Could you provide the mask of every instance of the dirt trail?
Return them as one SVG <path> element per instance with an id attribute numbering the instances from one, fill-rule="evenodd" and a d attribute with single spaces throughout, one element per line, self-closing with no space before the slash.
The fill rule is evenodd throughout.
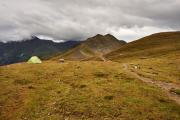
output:
<path id="1" fill-rule="evenodd" d="M 127 64 L 123 64 L 124 69 L 128 72 L 126 73 L 128 73 L 143 81 L 144 82 L 151 84 L 152 84 L 156 85 L 164 90 L 167 94 L 170 99 L 175 101 L 176 103 L 180 104 L 180 96 L 174 93 L 170 92 L 171 89 L 180 89 L 180 86 L 176 84 L 163 82 L 161 81 L 157 81 L 149 78 L 143 77 L 139 75 L 135 72 L 130 69 Z"/>
<path id="2" fill-rule="evenodd" d="M 100 56 L 99 56 L 102 61 L 106 62 L 107 61 L 105 57 L 102 55 Z"/>

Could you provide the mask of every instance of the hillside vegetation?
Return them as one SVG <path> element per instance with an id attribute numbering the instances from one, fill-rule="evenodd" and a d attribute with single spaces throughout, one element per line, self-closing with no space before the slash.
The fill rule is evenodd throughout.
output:
<path id="1" fill-rule="evenodd" d="M 117 60 L 123 58 L 128 58 L 128 59 L 132 57 L 133 58 L 138 58 L 155 57 L 159 57 L 165 54 L 169 53 L 174 52 L 178 53 L 180 50 L 180 32 L 166 32 L 162 33 L 159 33 L 148 36 L 138 40 L 134 41 L 123 46 L 117 50 L 114 51 L 106 55 L 107 58 L 113 60 Z"/>
<path id="2" fill-rule="evenodd" d="M 180 60 L 180 32 L 169 32 L 167 33 L 162 33 L 154 34 L 133 42 L 125 44 L 120 41 L 115 40 L 114 45 L 110 44 L 113 40 L 110 39 L 113 36 L 105 35 L 111 37 L 108 39 L 103 40 L 104 36 L 99 35 L 94 38 L 103 38 L 101 39 L 97 39 L 91 38 L 69 51 L 63 54 L 63 58 L 67 59 L 63 62 L 58 62 L 62 56 L 57 56 L 40 64 L 33 64 L 21 63 L 10 65 L 0 67 L 0 119 L 5 120 L 87 120 L 180 120 Z M 116 48 L 114 52 L 109 52 L 115 48 Z M 102 58 L 105 60 L 102 62 Z"/>
<path id="3" fill-rule="evenodd" d="M 130 75 L 127 74 L 123 69 L 121 64 L 114 62 L 97 62 L 93 61 L 85 62 L 67 62 L 62 64 L 50 61 L 42 64 L 28 64 L 24 63 L 1 67 L 0 68 L 0 119 L 5 120 L 18 120 L 22 119 L 37 120 L 42 120 L 47 119 L 52 120 L 62 119 L 78 120 L 83 119 L 96 120 L 113 119 L 117 120 L 120 119 L 131 120 L 129 119 L 138 120 L 147 119 L 158 120 L 176 120 L 180 119 L 180 106 L 168 98 L 165 92 L 164 92 L 158 87 L 146 84 Z"/>
<path id="4" fill-rule="evenodd" d="M 180 85 L 180 66 L 179 68 L 180 60 L 180 32 L 166 32 L 162 33 L 159 33 L 148 36 L 133 42 L 127 44 L 121 47 L 121 48 L 106 55 L 105 56 L 106 59 L 114 61 L 121 63 L 126 63 L 131 64 L 133 70 L 134 66 L 138 66 L 140 68 L 138 69 L 134 69 L 137 73 L 143 76 L 154 79 L 155 80 L 160 80 L 160 81 L 176 83 Z"/>

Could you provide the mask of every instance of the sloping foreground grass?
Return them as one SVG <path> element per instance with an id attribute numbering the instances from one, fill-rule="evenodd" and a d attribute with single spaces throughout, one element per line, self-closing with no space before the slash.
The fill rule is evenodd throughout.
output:
<path id="1" fill-rule="evenodd" d="M 26 64 L 26 63 L 0 67 L 0 119 L 5 120 L 57 120 L 61 119 L 78 120 L 82 119 L 97 120 L 110 119 L 119 120 L 176 120 L 180 119 L 180 106 L 169 100 L 165 94 L 159 88 L 145 84 L 139 80 L 135 79 L 131 76 L 125 74 L 120 63 L 108 62 L 69 62 L 61 64 L 59 63 L 49 61 L 42 64 Z"/>

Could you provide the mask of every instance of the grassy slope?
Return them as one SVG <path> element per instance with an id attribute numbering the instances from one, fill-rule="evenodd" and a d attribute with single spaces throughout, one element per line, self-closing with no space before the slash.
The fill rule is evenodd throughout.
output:
<path id="1" fill-rule="evenodd" d="M 128 59 L 132 57 L 132 58 L 143 57 L 158 57 L 162 55 L 167 53 L 168 52 L 172 52 L 174 51 L 179 52 L 180 50 L 180 32 L 166 32 L 164 33 L 159 33 L 148 36 L 143 38 L 136 41 L 134 41 L 123 46 L 121 48 L 106 55 L 106 57 L 112 60 L 117 60 L 123 58 L 128 58 Z"/>
<path id="2" fill-rule="evenodd" d="M 151 35 L 136 41 L 128 44 L 118 50 L 111 53 L 105 56 L 108 59 L 122 63 L 127 63 L 136 65 L 140 66 L 140 69 L 136 70 L 138 73 L 146 77 L 152 78 L 155 80 L 159 80 L 167 82 L 171 82 L 175 83 L 180 84 L 180 72 L 179 74 L 180 68 L 179 66 L 180 62 L 180 32 L 169 32 L 165 33 L 160 33 Z"/>
<path id="3" fill-rule="evenodd" d="M 132 61 L 130 62 L 134 64 L 134 65 L 138 65 L 140 68 L 141 69 L 137 69 L 136 72 L 143 76 L 148 77 L 146 78 L 151 78 L 155 80 L 158 80 L 166 82 L 170 82 L 175 83 L 180 85 L 180 69 L 179 65 L 180 61 L 180 51 L 178 52 L 172 52 L 168 54 L 163 55 L 159 57 L 150 58 L 142 60 L 140 59 L 135 59 Z"/>
<path id="4" fill-rule="evenodd" d="M 95 62 L 91 61 L 87 62 L 69 62 L 62 64 L 49 61 L 38 65 L 22 63 L 23 64 L 16 64 L 8 66 L 0 67 L 0 119 L 19 120 L 19 119 L 42 120 L 47 119 L 55 120 L 65 118 L 69 118 L 73 120 L 86 119 L 95 119 L 99 120 L 104 119 L 124 119 L 131 120 L 129 119 L 138 120 L 148 119 L 161 120 L 176 120 L 180 119 L 180 106 L 169 100 L 165 94 L 158 87 L 150 86 L 128 75 L 124 72 L 120 63 L 110 62 Z"/>

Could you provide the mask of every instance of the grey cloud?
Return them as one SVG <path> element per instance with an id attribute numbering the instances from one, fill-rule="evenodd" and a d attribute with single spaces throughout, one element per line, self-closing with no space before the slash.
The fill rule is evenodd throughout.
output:
<path id="1" fill-rule="evenodd" d="M 0 23 L 0 41 L 20 40 L 33 35 L 42 35 L 51 37 L 57 40 L 83 40 L 91 36 L 98 34 L 103 34 L 110 33 L 116 36 L 117 38 L 127 40 L 134 40 L 138 38 L 152 33 L 157 32 L 172 30 L 178 30 L 180 27 L 179 19 L 180 21 L 180 1 L 176 0 L 111 0 L 49 0 L 5 0 L 0 0 L 0 12 L 1 16 Z"/>

